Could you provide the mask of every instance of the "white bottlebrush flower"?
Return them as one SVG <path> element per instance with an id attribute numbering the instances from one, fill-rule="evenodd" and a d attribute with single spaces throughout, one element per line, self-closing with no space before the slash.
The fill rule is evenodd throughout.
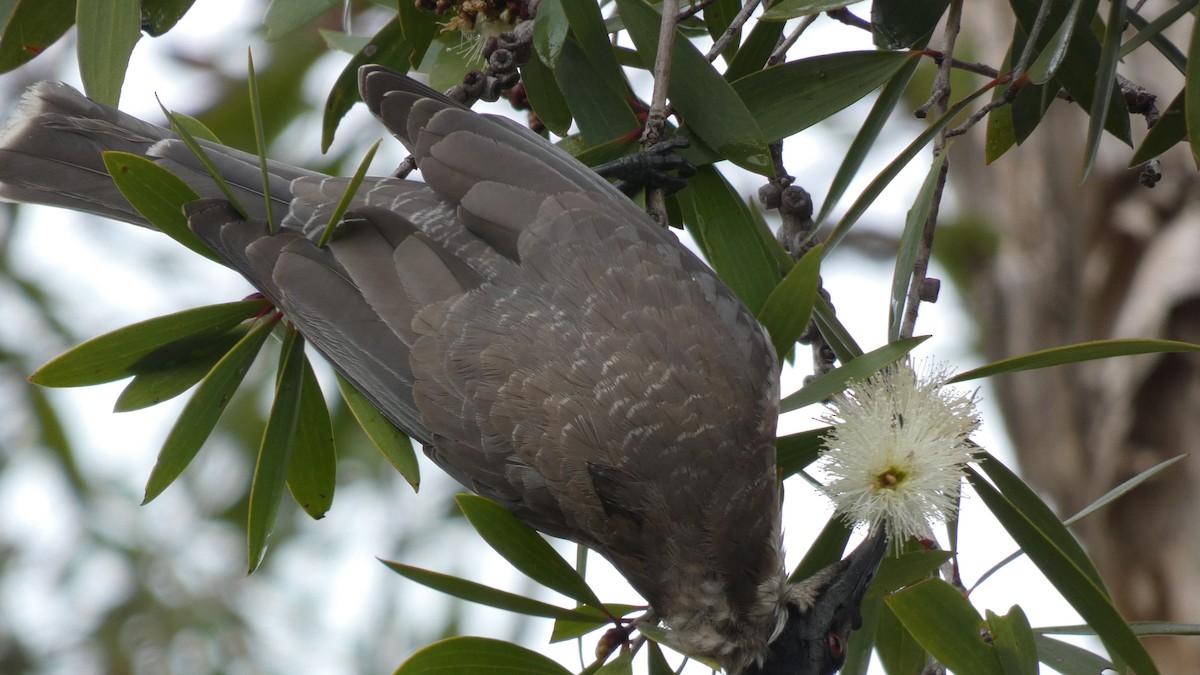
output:
<path id="1" fill-rule="evenodd" d="M 979 425 L 975 396 L 942 387 L 949 373 L 945 367 L 928 365 L 916 371 L 908 360 L 890 367 L 833 398 L 829 414 L 822 419 L 834 427 L 827 437 L 822 466 L 830 480 L 825 490 L 846 520 L 867 523 L 872 529 L 884 521 L 895 540 L 924 535 L 931 523 L 945 520 L 955 510 L 964 468 L 972 453 L 969 436 Z"/>

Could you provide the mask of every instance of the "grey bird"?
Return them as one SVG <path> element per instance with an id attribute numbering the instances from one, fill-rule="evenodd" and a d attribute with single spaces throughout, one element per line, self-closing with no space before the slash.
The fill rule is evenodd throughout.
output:
<path id="1" fill-rule="evenodd" d="M 730 673 L 832 674 L 843 662 L 848 634 L 861 623 L 859 605 L 887 547 L 885 532 L 875 531 L 846 558 L 795 584 L 787 580 L 781 541 L 780 495 L 774 452 L 779 364 L 770 340 L 752 314 L 703 262 L 605 180 L 532 132 L 507 119 L 474 113 L 405 76 L 371 65 L 360 71 L 360 91 L 368 107 L 412 154 L 425 182 L 368 177 L 328 246 L 314 243 L 349 181 L 278 163 L 270 164 L 270 196 L 282 218 L 275 230 L 267 225 L 258 158 L 217 144 L 205 146 L 222 175 L 241 195 L 248 219 L 227 203 L 197 159 L 173 133 L 93 102 L 65 85 L 43 82 L 31 88 L 0 140 L 0 198 L 55 205 L 147 226 L 116 190 L 101 161 L 102 150 L 143 154 L 179 175 L 207 198 L 185 207 L 191 229 L 277 306 L 315 347 L 392 421 L 422 443 L 430 458 L 467 488 L 495 501 L 541 532 L 585 545 L 606 557 L 647 601 L 679 650 L 718 661 Z"/>

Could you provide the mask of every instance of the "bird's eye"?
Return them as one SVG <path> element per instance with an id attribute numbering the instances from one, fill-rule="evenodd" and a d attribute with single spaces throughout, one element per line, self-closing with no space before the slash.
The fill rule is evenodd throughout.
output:
<path id="1" fill-rule="evenodd" d="M 831 655 L 834 657 L 839 659 L 845 655 L 845 643 L 840 634 L 831 631 L 827 636 L 827 645 Z"/>

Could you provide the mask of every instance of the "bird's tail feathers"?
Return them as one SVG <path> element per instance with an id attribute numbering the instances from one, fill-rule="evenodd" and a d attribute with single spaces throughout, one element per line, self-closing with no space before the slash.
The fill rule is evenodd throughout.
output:
<path id="1" fill-rule="evenodd" d="M 68 208 L 146 226 L 147 222 L 124 199 L 105 168 L 102 155 L 105 151 L 120 151 L 147 157 L 175 173 L 203 197 L 223 197 L 221 190 L 189 148 L 170 131 L 93 101 L 66 84 L 45 81 L 35 84 L 24 94 L 16 115 L 0 133 L 0 199 Z M 261 172 L 257 156 L 220 145 L 201 141 L 208 155 L 252 218 L 265 217 Z M 298 177 L 318 174 L 274 161 L 268 162 L 269 188 L 281 218 L 291 198 L 290 182 Z"/>

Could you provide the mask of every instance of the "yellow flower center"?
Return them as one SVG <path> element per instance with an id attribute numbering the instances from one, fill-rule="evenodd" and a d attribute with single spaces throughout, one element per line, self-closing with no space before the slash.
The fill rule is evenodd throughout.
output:
<path id="1" fill-rule="evenodd" d="M 881 472 L 874 477 L 871 483 L 871 491 L 876 492 L 883 490 L 894 490 L 904 483 L 908 475 L 907 471 L 894 466 L 892 466 Z"/>

